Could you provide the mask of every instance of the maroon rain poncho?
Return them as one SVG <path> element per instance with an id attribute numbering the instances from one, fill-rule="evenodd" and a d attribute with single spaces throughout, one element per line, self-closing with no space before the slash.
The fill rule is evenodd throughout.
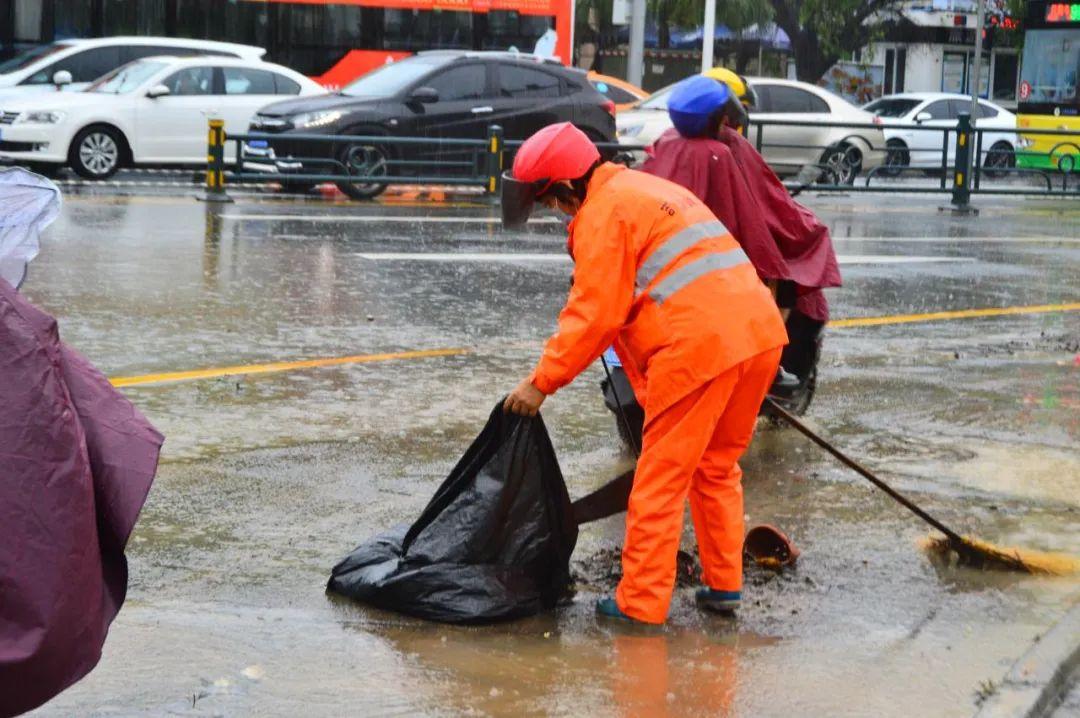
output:
<path id="1" fill-rule="evenodd" d="M 109 625 L 120 609 L 127 589 L 127 565 L 123 550 L 152 483 L 163 437 L 87 360 L 60 342 L 55 320 L 29 302 L 0 278 L 0 573 L 0 716 L 12 716 L 39 706 L 88 673 L 98 662 Z"/>
<path id="2" fill-rule="evenodd" d="M 752 145 L 734 130 L 724 127 L 719 140 L 703 138 L 686 139 L 673 129 L 666 132 L 650 149 L 650 156 L 641 169 L 688 188 L 704 202 L 734 235 L 763 279 L 793 281 L 797 286 L 796 309 L 810 318 L 822 322 L 828 321 L 828 304 L 821 289 L 841 285 L 841 278 L 828 230 L 812 212 L 795 201 Z"/>

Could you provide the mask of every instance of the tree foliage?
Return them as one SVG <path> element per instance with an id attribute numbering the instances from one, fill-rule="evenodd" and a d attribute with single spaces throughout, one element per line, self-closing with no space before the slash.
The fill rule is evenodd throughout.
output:
<path id="1" fill-rule="evenodd" d="M 902 5 L 902 0 L 717 0 L 716 23 L 737 32 L 755 25 L 764 25 L 775 22 L 790 37 L 798 79 L 815 82 L 837 61 L 864 47 L 881 33 L 881 17 Z M 673 28 L 701 27 L 706 0 L 647 0 L 647 13 L 658 29 L 658 43 L 661 48 L 669 47 Z M 611 24 L 612 0 L 577 0 L 578 38 L 598 37 L 605 46 L 614 36 L 615 29 Z M 591 9 L 595 12 L 598 28 L 583 27 Z M 1004 0 L 1009 3 L 1023 0 Z"/>
<path id="2" fill-rule="evenodd" d="M 693 29 L 702 25 L 706 0 L 647 0 L 647 15 L 655 23 L 658 31 L 660 48 L 668 47 L 672 31 L 676 28 Z M 772 18 L 772 8 L 768 0 L 716 0 L 716 24 L 725 26 L 736 32 L 756 24 L 768 24 Z M 575 33 L 579 39 L 597 34 L 608 38 L 614 31 L 611 21 L 613 0 L 577 0 L 576 16 L 577 22 Z M 598 23 L 596 28 L 586 27 L 591 10 Z"/>
<path id="3" fill-rule="evenodd" d="M 726 26 L 735 32 L 757 24 L 765 24 L 771 21 L 772 9 L 768 0 L 718 0 L 716 4 L 716 24 Z M 648 9 L 656 17 L 666 14 L 672 25 L 687 28 L 697 27 L 703 24 L 705 0 L 649 0 Z"/>
<path id="4" fill-rule="evenodd" d="M 902 4 L 901 0 L 770 0 L 776 24 L 784 30 L 791 40 L 798 79 L 814 83 L 838 60 L 867 45 L 880 30 L 880 23 L 873 21 L 889 11 L 895 10 Z"/>
<path id="5" fill-rule="evenodd" d="M 705 0 L 648 0 L 648 10 L 652 17 L 656 18 L 660 47 L 667 47 L 671 29 L 674 27 L 693 28 L 704 25 Z M 718 0 L 716 4 L 716 14 L 715 21 L 717 26 L 725 26 L 735 32 L 745 29 L 755 24 L 766 24 L 771 21 L 772 9 L 768 0 Z"/>

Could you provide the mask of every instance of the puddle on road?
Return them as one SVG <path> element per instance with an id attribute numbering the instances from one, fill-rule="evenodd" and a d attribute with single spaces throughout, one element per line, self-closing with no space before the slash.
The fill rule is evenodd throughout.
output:
<path id="1" fill-rule="evenodd" d="M 968 460 L 935 467 L 925 466 L 923 470 L 936 470 L 945 474 L 942 479 L 958 481 L 964 485 L 984 492 L 1049 502 L 1062 502 L 1080 507 L 1080 457 L 1077 453 L 1044 447 L 991 444 L 974 444 L 967 447 L 975 454 Z"/>

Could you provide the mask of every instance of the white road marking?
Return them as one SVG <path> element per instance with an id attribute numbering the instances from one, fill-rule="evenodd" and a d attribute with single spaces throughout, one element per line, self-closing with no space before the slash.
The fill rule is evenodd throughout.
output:
<path id="1" fill-rule="evenodd" d="M 918 256 L 878 255 L 838 255 L 837 260 L 839 265 L 873 265 L 927 263 L 963 263 L 977 261 L 971 257 Z"/>
<path id="2" fill-rule="evenodd" d="M 564 253 L 470 253 L 466 252 L 456 253 L 418 253 L 368 252 L 355 254 L 361 258 L 374 261 L 415 261 L 438 262 L 570 262 L 570 257 Z"/>
<path id="3" fill-rule="evenodd" d="M 569 255 L 559 253 L 405 253 L 382 252 L 362 252 L 355 255 L 361 258 L 374 261 L 466 262 L 571 262 Z M 908 256 L 883 255 L 840 255 L 837 262 L 842 265 L 874 265 L 897 264 L 974 262 L 974 258 L 962 257 Z"/>
<path id="4" fill-rule="evenodd" d="M 308 216 L 298 215 L 244 214 L 222 215 L 222 219 L 237 221 L 291 221 L 321 223 L 353 222 L 358 223 L 380 223 L 385 222 L 400 223 L 497 224 L 502 221 L 497 217 L 421 217 L 405 215 L 314 215 Z M 556 217 L 541 217 L 528 220 L 530 224 L 562 224 L 561 220 Z"/>
<path id="5" fill-rule="evenodd" d="M 315 215 L 262 214 L 225 214 L 222 219 L 234 221 L 288 221 L 318 223 L 376 223 L 380 222 L 422 224 L 498 224 L 501 220 L 497 217 L 420 217 L 408 215 L 335 215 L 331 214 Z M 1006 243 L 1029 244 L 1051 243 L 1080 244 L 1080 238 L 1056 236 L 990 237 L 903 236 L 861 236 L 853 237 L 833 236 L 833 242 L 893 242 L 916 243 Z M 563 223 L 558 217 L 539 217 L 528 220 L 530 225 L 557 225 Z"/>
<path id="6" fill-rule="evenodd" d="M 1060 243 L 1069 244 L 1080 244 L 1080 238 L 1070 237 L 1033 236 L 1019 237 L 890 237 L 883 236 L 873 237 L 848 237 L 832 236 L 833 243 L 853 242 L 939 243 L 943 244 L 956 243 L 1005 243 L 1028 244 Z"/>

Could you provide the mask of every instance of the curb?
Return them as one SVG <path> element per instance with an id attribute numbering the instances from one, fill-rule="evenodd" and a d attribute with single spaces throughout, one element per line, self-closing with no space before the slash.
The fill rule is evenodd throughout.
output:
<path id="1" fill-rule="evenodd" d="M 1066 692 L 1069 677 L 1080 665 L 1080 603 L 1076 603 L 1050 630 L 1043 634 L 1009 670 L 996 693 L 985 702 L 975 714 L 975 718 L 1044 718 Z"/>

